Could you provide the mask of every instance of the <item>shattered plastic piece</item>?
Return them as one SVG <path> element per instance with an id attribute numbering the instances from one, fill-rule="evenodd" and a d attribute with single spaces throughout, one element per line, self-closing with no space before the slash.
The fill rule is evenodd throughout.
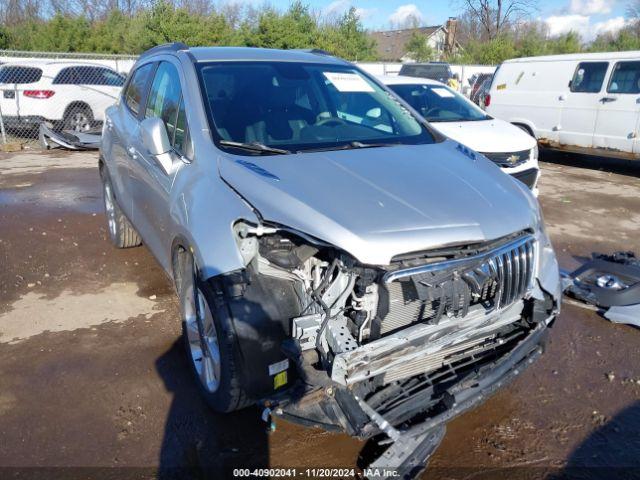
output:
<path id="1" fill-rule="evenodd" d="M 629 324 L 640 327 L 640 303 L 635 305 L 623 306 L 617 306 L 611 307 L 608 311 L 604 313 L 604 317 L 615 323 Z"/>
<path id="2" fill-rule="evenodd" d="M 562 284 L 564 293 L 583 302 L 603 308 L 615 306 L 623 306 L 640 304 L 640 262 L 633 252 L 616 252 L 610 255 L 597 253 L 592 254 L 592 259 L 570 274 L 562 273 Z"/>
<path id="3" fill-rule="evenodd" d="M 394 469 L 394 476 L 404 479 L 410 479 L 417 478 L 426 468 L 430 458 L 443 440 L 446 430 L 444 424 L 418 435 L 403 434 L 377 459 L 364 469 L 365 477 L 369 480 L 376 480 L 388 478 L 388 474 L 383 473 Z"/>
<path id="4" fill-rule="evenodd" d="M 41 123 L 39 130 L 39 139 L 43 147 L 47 149 L 60 147 L 72 150 L 94 150 L 99 148 L 101 140 L 101 132 L 95 129 L 87 132 L 77 132 L 65 131 L 57 132 L 48 127 L 45 123 Z"/>

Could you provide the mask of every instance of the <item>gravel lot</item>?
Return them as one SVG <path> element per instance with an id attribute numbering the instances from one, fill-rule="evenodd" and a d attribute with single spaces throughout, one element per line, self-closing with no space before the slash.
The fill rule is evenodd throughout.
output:
<path id="1" fill-rule="evenodd" d="M 202 478 L 207 467 L 213 479 L 219 466 L 261 467 L 272 466 L 354 466 L 362 444 L 351 438 L 279 422 L 276 431 L 268 434 L 255 408 L 224 416 L 210 413 L 198 396 L 182 351 L 177 303 L 171 285 L 145 247 L 126 250 L 112 249 L 107 239 L 95 153 L 23 152 L 0 155 L 0 416 L 0 467 L 105 467 L 104 474 L 121 478 L 172 477 L 180 467 L 190 467 L 196 478 Z M 480 407 L 450 422 L 445 440 L 436 453 L 424 478 L 565 478 L 640 478 L 640 329 L 613 324 L 584 309 L 566 304 L 553 330 L 549 350 L 538 363 Z M 593 251 L 634 250 L 640 254 L 640 165 L 546 153 L 539 193 L 547 225 L 563 267 L 571 270 Z M 51 470 L 67 477 L 89 478 L 87 469 Z"/>

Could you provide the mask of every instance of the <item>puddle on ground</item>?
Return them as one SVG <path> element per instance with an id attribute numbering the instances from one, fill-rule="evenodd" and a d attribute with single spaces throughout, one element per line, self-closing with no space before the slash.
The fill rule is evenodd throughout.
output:
<path id="1" fill-rule="evenodd" d="M 97 194 L 93 185 L 72 185 L 68 183 L 53 182 L 49 183 L 32 185 L 27 184 L 14 188 L 0 189 L 0 206 L 28 205 L 41 207 L 45 209 L 53 208 L 76 211 L 82 213 L 98 213 L 103 211 L 102 197 Z"/>
<path id="2" fill-rule="evenodd" d="M 63 290 L 59 296 L 52 298 L 36 292 L 29 292 L 12 304 L 12 310 L 0 316 L 0 343 L 16 343 L 20 341 L 45 332 L 70 331 L 83 328 L 87 328 L 109 322 L 123 322 L 132 317 L 143 316 L 147 318 L 161 310 L 154 310 L 155 301 L 138 296 L 138 287 L 137 283 L 114 283 L 97 292 L 79 294 L 68 290 Z"/>

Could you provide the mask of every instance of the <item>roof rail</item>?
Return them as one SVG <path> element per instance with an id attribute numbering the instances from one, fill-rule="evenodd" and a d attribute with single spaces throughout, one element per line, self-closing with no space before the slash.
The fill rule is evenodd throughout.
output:
<path id="1" fill-rule="evenodd" d="M 185 44 L 181 42 L 174 42 L 172 43 L 168 43 L 155 46 L 147 50 L 140 55 L 140 58 L 145 57 L 149 55 L 159 53 L 165 51 L 172 51 L 187 50 L 189 47 Z"/>
<path id="2" fill-rule="evenodd" d="M 311 49 L 295 49 L 296 51 L 313 54 L 327 56 L 334 56 L 334 55 L 327 51 L 322 49 L 313 48 Z"/>

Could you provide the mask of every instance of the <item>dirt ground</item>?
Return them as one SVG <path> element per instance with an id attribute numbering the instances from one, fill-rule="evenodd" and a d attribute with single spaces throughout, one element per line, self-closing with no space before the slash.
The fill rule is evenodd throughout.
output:
<path id="1" fill-rule="evenodd" d="M 211 413 L 197 395 L 182 349 L 176 299 L 170 284 L 145 247 L 118 251 L 108 244 L 95 153 L 21 153 L 0 155 L 0 478 L 18 473 L 51 478 L 96 478 L 96 466 L 110 478 L 173 478 L 190 466 L 189 478 L 204 478 L 203 468 L 221 464 L 245 467 L 290 466 L 353 467 L 362 444 L 351 438 L 279 422 L 276 431 L 268 434 L 255 408 L 224 416 Z M 481 406 L 453 421 L 424 478 L 507 478 L 640 478 L 640 329 L 610 323 L 593 312 L 566 304 L 552 331 L 550 347 L 541 360 Z M 548 154 L 543 157 L 540 196 L 547 225 L 563 267 L 571 270 L 593 251 L 640 250 L 640 166 L 606 160 Z"/>

